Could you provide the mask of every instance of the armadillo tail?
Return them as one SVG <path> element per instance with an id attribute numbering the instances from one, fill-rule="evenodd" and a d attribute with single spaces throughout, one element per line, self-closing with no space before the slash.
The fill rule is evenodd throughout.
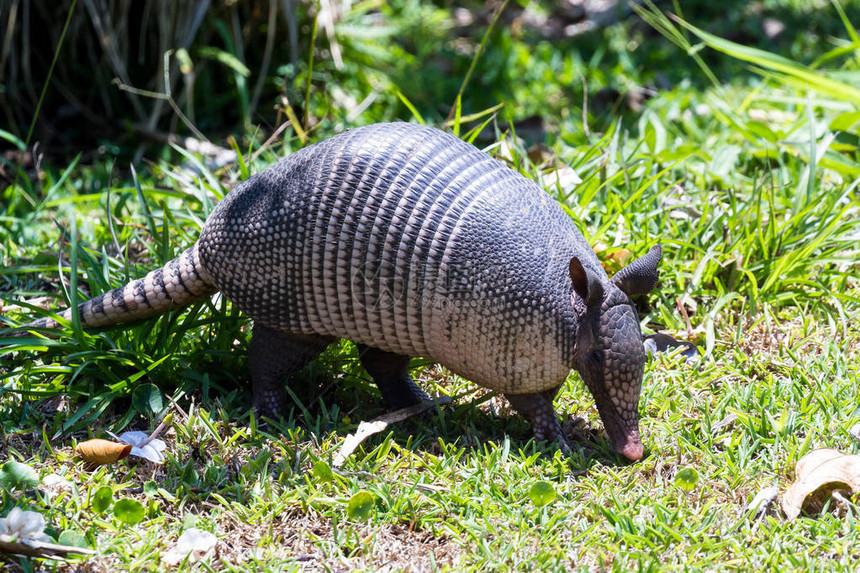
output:
<path id="1" fill-rule="evenodd" d="M 186 306 L 204 298 L 217 290 L 212 284 L 210 277 L 201 264 L 198 255 L 196 244 L 162 267 L 149 273 L 144 277 L 112 290 L 78 305 L 77 310 L 82 328 L 95 328 L 133 321 L 159 315 L 171 310 Z M 57 328 L 61 326 L 55 319 L 43 318 L 27 324 L 22 328 Z M 72 321 L 72 309 L 68 309 L 59 314 L 67 320 Z"/>

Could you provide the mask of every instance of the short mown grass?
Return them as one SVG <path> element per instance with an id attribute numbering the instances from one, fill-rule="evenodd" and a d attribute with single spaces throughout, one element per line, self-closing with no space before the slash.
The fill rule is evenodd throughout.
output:
<path id="1" fill-rule="evenodd" d="M 555 119 L 540 147 L 514 137 L 518 125 L 499 113 L 448 127 L 465 135 L 486 121 L 477 143 L 544 186 L 575 218 L 610 272 L 659 241 L 665 247 L 661 281 L 655 293 L 638 302 L 644 332 L 664 331 L 696 343 L 704 357 L 693 365 L 674 355 L 659 355 L 647 364 L 640 408 L 646 455 L 640 463 L 624 463 L 610 451 L 590 395 L 573 373 L 555 404 L 575 448 L 570 457 L 530 439 L 529 427 L 500 398 L 418 358 L 413 361 L 415 376 L 430 394 L 454 396 L 451 404 L 370 438 L 339 468 L 331 467 L 335 451 L 360 422 L 384 413 L 377 391 L 359 364 L 352 343 L 335 344 L 304 371 L 291 389 L 295 407 L 289 419 L 264 425 L 251 414 L 245 353 L 250 332 L 242 312 L 220 297 L 145 323 L 91 333 L 71 324 L 52 339 L 37 335 L 0 339 L 0 461 L 19 461 L 36 469 L 41 481 L 37 487 L 1 490 L 0 517 L 16 506 L 42 513 L 54 537 L 64 530 L 78 532 L 99 555 L 67 565 L 4 556 L 11 571 L 53 566 L 70 570 L 160 570 L 162 556 L 190 526 L 214 532 L 220 543 L 199 567 L 208 570 L 720 570 L 727 569 L 856 570 L 860 558 L 857 499 L 831 502 L 823 512 L 788 522 L 776 506 L 759 517 L 746 504 L 766 486 L 788 487 L 798 458 L 820 446 L 856 454 L 860 448 L 848 431 L 860 418 L 857 369 L 860 362 L 860 206 L 859 103 L 853 100 L 860 42 L 846 18 L 846 35 L 826 57 L 776 69 L 778 60 L 706 37 L 703 43 L 754 65 L 763 77 L 705 87 L 697 81 L 661 91 L 634 117 L 583 130 L 578 111 Z M 43 165 L 34 180 L 25 174 L 0 193 L 5 210 L 0 221 L 0 301 L 4 326 L 12 327 L 124 283 L 166 262 L 193 242 L 209 210 L 234 184 L 302 145 L 301 130 L 285 130 L 282 143 L 239 151 L 236 165 L 210 170 L 192 153 L 165 150 L 164 159 L 129 169 L 108 163 Z M 125 461 L 93 470 L 74 454 L 75 443 L 126 429 L 151 430 L 170 411 L 165 464 Z M 93 508 L 94 493 L 104 485 L 143 504 L 145 515 L 131 526 Z M 698 41 L 695 31 L 646 7 L 645 18 L 677 43 Z M 486 58 L 528 53 L 527 45 L 502 32 L 488 40 Z M 307 136 L 317 141 L 345 127 L 338 110 Z M 351 512 L 349 500 L 363 490 L 374 500 L 366 520 Z M 529 493 L 538 482 L 548 482 L 556 495 L 550 502 Z M 403 103 L 393 71 L 382 100 Z M 681 61 L 708 69 L 717 54 Z M 356 36 L 344 49 L 359 49 L 374 38 Z M 798 71 L 829 80 L 798 84 Z"/>

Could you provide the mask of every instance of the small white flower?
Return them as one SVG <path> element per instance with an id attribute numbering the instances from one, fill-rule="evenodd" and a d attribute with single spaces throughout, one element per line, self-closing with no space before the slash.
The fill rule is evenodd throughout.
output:
<path id="1" fill-rule="evenodd" d="M 176 565 L 181 562 L 188 556 L 190 562 L 193 563 L 204 557 L 217 543 L 217 537 L 212 533 L 192 527 L 183 532 L 174 546 L 162 556 L 162 560 L 169 565 Z"/>
<path id="2" fill-rule="evenodd" d="M 9 513 L 6 518 L 0 518 L 0 534 L 10 535 L 19 539 L 25 538 L 40 541 L 51 541 L 50 537 L 43 532 L 46 526 L 44 518 L 40 513 L 31 511 L 25 511 L 15 506 Z"/>
<path id="3" fill-rule="evenodd" d="M 116 437 L 119 441 L 132 446 L 131 455 L 143 458 L 155 463 L 162 463 L 165 457 L 161 452 L 166 449 L 166 443 L 159 439 L 150 439 L 150 436 L 141 431 L 129 431 L 123 433 Z M 138 446 L 143 443 L 142 447 Z"/>
<path id="4" fill-rule="evenodd" d="M 51 473 L 44 476 L 42 479 L 41 485 L 46 489 L 58 491 L 70 491 L 74 488 L 72 482 L 66 479 L 66 478 L 55 473 Z"/>

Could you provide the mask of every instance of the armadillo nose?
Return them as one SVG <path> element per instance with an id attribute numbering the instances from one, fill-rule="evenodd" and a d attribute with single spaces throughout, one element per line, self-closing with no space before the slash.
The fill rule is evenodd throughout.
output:
<path id="1" fill-rule="evenodd" d="M 620 416 L 615 408 L 602 407 L 598 402 L 598 410 L 601 414 L 608 437 L 615 451 L 632 461 L 638 461 L 643 457 L 644 449 L 639 430 L 638 418 L 634 412 L 626 416 Z"/>
<path id="2" fill-rule="evenodd" d="M 631 461 L 639 461 L 642 457 L 644 448 L 641 440 L 637 437 L 633 438 L 628 438 L 626 442 L 619 447 L 617 447 L 617 451 Z"/>
<path id="3" fill-rule="evenodd" d="M 644 447 L 638 429 L 625 428 L 614 435 L 612 439 L 615 451 L 632 461 L 637 461 L 641 459 L 643 455 Z"/>

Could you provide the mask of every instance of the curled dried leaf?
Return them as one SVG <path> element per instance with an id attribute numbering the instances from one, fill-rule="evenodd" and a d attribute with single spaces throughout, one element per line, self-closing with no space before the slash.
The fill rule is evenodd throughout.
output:
<path id="1" fill-rule="evenodd" d="M 82 459 L 91 464 L 100 465 L 110 464 L 123 459 L 129 455 L 132 449 L 131 445 L 119 443 L 102 439 L 92 439 L 79 443 L 75 449 Z"/>
<path id="2" fill-rule="evenodd" d="M 643 340 L 643 344 L 647 353 L 651 356 L 655 356 L 659 353 L 668 353 L 677 352 L 684 357 L 687 363 L 694 363 L 701 357 L 701 353 L 697 347 L 691 342 L 684 340 L 679 340 L 665 333 L 656 333 L 646 336 Z"/>
<path id="3" fill-rule="evenodd" d="M 623 267 L 627 265 L 632 258 L 632 253 L 627 249 L 623 248 L 619 248 L 611 253 L 608 258 L 619 267 Z"/>
<path id="4" fill-rule="evenodd" d="M 782 497 L 782 507 L 789 520 L 796 518 L 804 509 L 809 513 L 818 512 L 836 490 L 848 490 L 852 493 L 860 492 L 860 456 L 844 454 L 834 449 L 823 448 L 812 451 L 799 460 L 795 468 L 796 479 Z"/>
<path id="5" fill-rule="evenodd" d="M 614 274 L 629 263 L 633 257 L 630 250 L 623 248 L 612 248 L 604 243 L 598 243 L 592 248 L 598 256 L 605 271 L 610 274 Z"/>

